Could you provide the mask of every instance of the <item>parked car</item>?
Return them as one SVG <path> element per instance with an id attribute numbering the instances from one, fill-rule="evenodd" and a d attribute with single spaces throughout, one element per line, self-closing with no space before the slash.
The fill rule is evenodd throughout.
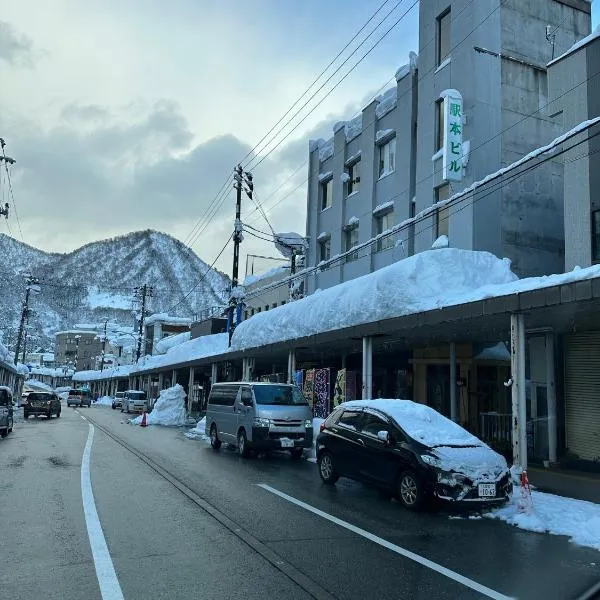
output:
<path id="1" fill-rule="evenodd" d="M 81 388 L 77 389 L 70 389 L 68 394 L 67 401 L 67 406 L 85 406 L 90 407 L 92 402 L 91 393 L 86 389 Z"/>
<path id="2" fill-rule="evenodd" d="M 212 386 L 208 400 L 206 416 L 206 434 L 210 437 L 212 447 L 217 451 L 223 442 L 236 446 L 240 455 L 245 458 L 251 450 L 289 450 L 294 458 L 300 458 L 304 450 L 312 447 L 313 436 L 312 423 L 312 412 L 305 398 L 296 386 L 286 384 L 237 382 L 239 383 L 217 383 Z"/>
<path id="3" fill-rule="evenodd" d="M 124 392 L 116 392 L 115 396 L 113 399 L 112 404 L 112 408 L 113 410 L 117 408 L 122 408 L 123 402 Z"/>
<path id="4" fill-rule="evenodd" d="M 52 392 L 31 392 L 28 396 L 26 403 L 23 404 L 23 411 L 24 419 L 28 419 L 29 415 L 45 415 L 50 419 L 54 413 L 58 417 L 60 417 L 61 411 L 61 404 L 59 396 Z"/>
<path id="5" fill-rule="evenodd" d="M 334 484 L 340 476 L 346 477 L 379 487 L 396 496 L 406 508 L 417 509 L 433 497 L 446 501 L 476 504 L 505 502 L 512 494 L 512 484 L 506 460 L 480 440 L 430 407 L 407 400 L 363 400 L 343 403 L 333 411 L 321 426 L 316 445 L 318 467 L 321 478 L 326 484 Z"/>
<path id="6" fill-rule="evenodd" d="M 148 411 L 148 401 L 146 392 L 137 390 L 128 390 L 123 393 L 122 405 L 121 412 L 132 413 L 130 412 L 141 413 L 145 410 Z"/>
<path id="7" fill-rule="evenodd" d="M 13 396 L 11 388 L 4 386 L 0 386 L 0 437 L 5 438 L 13 429 Z"/>

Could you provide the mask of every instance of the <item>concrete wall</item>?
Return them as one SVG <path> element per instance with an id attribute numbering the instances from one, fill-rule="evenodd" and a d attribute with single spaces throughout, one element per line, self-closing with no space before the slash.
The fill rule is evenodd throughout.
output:
<path id="1" fill-rule="evenodd" d="M 289 298 L 289 286 L 287 283 L 261 292 L 259 295 L 249 298 L 245 301 L 248 317 L 256 312 L 268 310 L 286 303 Z M 278 272 L 271 276 L 264 277 L 251 284 L 246 286 L 246 295 L 249 296 L 256 292 L 258 289 L 277 282 L 288 277 L 290 273 L 289 268 Z"/>

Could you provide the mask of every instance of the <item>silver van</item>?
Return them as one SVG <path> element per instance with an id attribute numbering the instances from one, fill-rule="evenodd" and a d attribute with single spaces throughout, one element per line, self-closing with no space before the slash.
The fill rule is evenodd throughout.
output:
<path id="1" fill-rule="evenodd" d="M 138 413 L 136 412 L 142 413 L 148 410 L 148 404 L 146 392 L 138 390 L 126 390 L 123 395 L 121 412 L 129 413 L 131 412 Z"/>
<path id="2" fill-rule="evenodd" d="M 246 457 L 251 450 L 289 450 L 294 458 L 301 458 L 304 449 L 312 448 L 313 435 L 312 420 L 312 411 L 302 393 L 295 385 L 272 383 L 245 382 L 217 383 L 212 386 L 207 405 L 205 433 L 210 438 L 213 449 L 218 450 L 222 443 L 235 445 L 240 456 Z"/>

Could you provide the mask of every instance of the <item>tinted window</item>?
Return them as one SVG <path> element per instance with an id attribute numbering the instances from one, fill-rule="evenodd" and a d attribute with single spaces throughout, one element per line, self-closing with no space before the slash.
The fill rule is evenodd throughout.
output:
<path id="1" fill-rule="evenodd" d="M 7 390 L 0 389 L 0 406 L 7 406 L 9 403 L 9 395 Z"/>
<path id="2" fill-rule="evenodd" d="M 209 404 L 216 405 L 233 406 L 238 392 L 239 386 L 224 386 L 213 387 L 210 394 L 209 400 Z"/>
<path id="3" fill-rule="evenodd" d="M 83 395 L 83 391 L 81 390 L 70 390 L 69 395 L 74 396 L 81 396 Z"/>
<path id="4" fill-rule="evenodd" d="M 51 395 L 50 394 L 40 393 L 35 393 L 35 392 L 29 394 L 28 399 L 30 401 L 47 401 L 51 399 Z"/>
<path id="5" fill-rule="evenodd" d="M 253 387 L 254 394 L 257 404 L 262 405 L 306 405 L 308 404 L 304 396 L 296 386 L 282 385 L 262 385 Z"/>
<path id="6" fill-rule="evenodd" d="M 384 419 L 379 416 L 372 413 L 366 413 L 361 430 L 363 433 L 377 437 L 378 431 L 389 431 L 389 425 Z"/>
<path id="7" fill-rule="evenodd" d="M 350 410 L 345 410 L 337 424 L 353 430 L 358 430 L 359 428 L 362 415 L 362 411 Z"/>
<path id="8" fill-rule="evenodd" d="M 136 400 L 145 400 L 146 398 L 146 393 L 141 391 L 137 392 L 132 392 L 128 394 L 129 399 Z"/>

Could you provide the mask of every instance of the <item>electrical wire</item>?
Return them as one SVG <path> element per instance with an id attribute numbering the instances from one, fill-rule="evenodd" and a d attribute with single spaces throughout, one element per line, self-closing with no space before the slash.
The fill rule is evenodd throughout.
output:
<path id="1" fill-rule="evenodd" d="M 4 160 L 3 161 L 6 173 L 8 183 L 9 191 L 12 201 L 12 206 L 14 210 L 20 236 L 22 242 L 24 243 L 24 240 L 19 217 L 18 214 L 17 207 L 14 195 L 10 173 L 7 164 L 7 157 L 4 148 L 4 144 L 2 144 L 2 152 Z"/>

